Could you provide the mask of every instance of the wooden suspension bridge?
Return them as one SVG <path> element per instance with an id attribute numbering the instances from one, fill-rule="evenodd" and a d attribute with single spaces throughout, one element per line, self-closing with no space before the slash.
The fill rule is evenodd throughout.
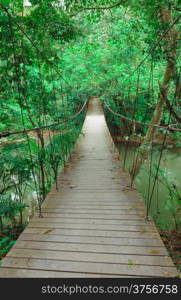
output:
<path id="1" fill-rule="evenodd" d="M 47 197 L 42 207 L 43 219 L 35 215 L 2 262 L 0 269 L 0 277 L 54 277 L 58 278 L 69 277 L 169 277 L 177 277 L 177 270 L 168 254 L 153 222 L 145 220 L 145 207 L 143 201 L 138 192 L 130 188 L 129 176 L 121 171 L 121 165 L 111 139 L 105 120 L 101 104 L 98 98 L 93 98 L 89 103 L 88 111 L 83 128 L 84 135 L 79 138 L 76 148 L 68 164 L 66 165 L 59 181 L 59 192 L 54 187 Z"/>

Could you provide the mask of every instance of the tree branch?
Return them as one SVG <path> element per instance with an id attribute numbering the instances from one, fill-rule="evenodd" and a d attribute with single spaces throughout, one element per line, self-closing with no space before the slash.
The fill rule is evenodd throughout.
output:
<path id="1" fill-rule="evenodd" d="M 173 9 L 177 11 L 181 12 L 181 9 L 175 6 L 173 6 Z"/>
<path id="2" fill-rule="evenodd" d="M 0 194 L 2 194 L 6 191 L 12 188 L 20 185 L 20 183 L 16 184 L 18 183 L 13 183 L 15 184 L 12 184 L 8 186 L 7 186 L 1 190 L 0 189 Z"/>
<path id="3" fill-rule="evenodd" d="M 166 98 L 166 102 L 167 108 L 168 108 L 170 112 L 179 123 L 181 122 L 181 117 L 177 114 L 173 108 L 173 107 L 170 103 L 167 97 Z"/>
<path id="4" fill-rule="evenodd" d="M 122 4 L 123 4 L 129 0 L 122 0 L 110 6 L 106 6 L 94 7 L 87 7 L 83 8 L 77 12 L 73 14 L 70 15 L 70 17 L 74 16 L 85 10 L 102 10 L 111 9 L 115 7 L 120 6 Z"/>

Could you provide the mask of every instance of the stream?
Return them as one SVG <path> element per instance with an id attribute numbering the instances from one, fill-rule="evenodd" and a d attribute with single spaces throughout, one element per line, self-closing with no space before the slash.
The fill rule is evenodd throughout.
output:
<path id="1" fill-rule="evenodd" d="M 160 154 L 158 150 L 155 145 L 154 150 L 152 155 L 151 164 L 150 163 L 150 159 L 144 163 L 140 172 L 135 180 L 134 186 L 140 193 L 143 197 L 146 205 L 150 202 L 150 207 L 149 212 L 152 217 L 161 230 L 173 229 L 177 228 L 181 229 L 181 198 L 174 196 L 180 194 L 181 188 L 181 171 L 180 173 L 181 165 L 181 148 L 175 148 L 164 150 L 160 165 L 160 169 L 158 178 L 155 182 L 154 175 L 150 176 L 150 168 L 154 174 L 156 170 L 155 168 L 158 164 Z M 116 146 L 119 152 L 123 161 L 126 153 L 126 157 L 125 168 L 128 171 L 132 164 L 134 158 L 136 147 L 131 144 L 127 145 L 124 143 L 116 143 Z M 149 197 L 148 194 L 149 189 L 150 190 Z M 152 193 L 152 191 L 154 185 L 154 189 Z M 171 187 L 169 191 L 169 187 Z"/>

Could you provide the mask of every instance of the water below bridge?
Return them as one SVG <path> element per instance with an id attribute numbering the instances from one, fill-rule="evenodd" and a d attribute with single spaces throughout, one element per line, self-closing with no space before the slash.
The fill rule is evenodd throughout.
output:
<path id="1" fill-rule="evenodd" d="M 150 212 L 158 226 L 163 230 L 168 229 L 174 229 L 177 225 L 177 228 L 181 229 L 181 215 L 180 206 L 178 202 L 178 198 L 174 196 L 181 190 L 180 174 L 181 158 L 181 148 L 173 148 L 173 149 L 164 150 L 160 166 L 161 172 L 156 181 L 155 187 L 153 192 L 153 196 L 151 201 Z M 140 172 L 135 181 L 135 186 L 143 197 L 147 204 L 149 197 L 148 195 L 149 185 L 150 183 L 150 195 L 152 190 L 154 182 L 154 176 L 150 176 L 150 160 L 148 160 L 143 166 Z M 116 146 L 119 151 L 121 157 L 124 158 L 126 152 L 125 170 L 129 170 L 133 163 L 136 147 L 132 144 L 125 145 L 124 143 L 117 143 Z M 160 155 L 158 147 L 155 146 L 154 151 L 152 156 L 151 169 L 154 174 L 154 166 L 158 166 L 159 155 Z M 173 183 L 176 188 L 177 189 L 173 188 Z"/>

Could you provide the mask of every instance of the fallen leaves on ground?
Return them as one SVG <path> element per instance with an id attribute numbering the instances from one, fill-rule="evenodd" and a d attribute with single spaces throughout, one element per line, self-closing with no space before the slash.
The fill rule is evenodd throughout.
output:
<path id="1" fill-rule="evenodd" d="M 145 213 L 143 212 L 139 213 L 140 216 L 145 217 Z"/>
<path id="2" fill-rule="evenodd" d="M 170 277 L 171 274 L 168 272 L 163 272 L 163 275 L 167 277 Z"/>
<path id="3" fill-rule="evenodd" d="M 140 266 L 133 261 L 134 260 L 128 259 L 128 265 L 129 265 L 133 267 L 138 267 Z"/>
<path id="4" fill-rule="evenodd" d="M 47 234 L 53 231 L 55 229 L 48 229 L 44 231 L 40 234 Z"/>
<path id="5" fill-rule="evenodd" d="M 70 188 L 72 189 L 77 187 L 77 185 L 71 185 Z"/>
<path id="6" fill-rule="evenodd" d="M 150 253 L 153 254 L 159 254 L 161 252 L 159 250 L 153 249 L 155 250 L 151 250 Z"/>

